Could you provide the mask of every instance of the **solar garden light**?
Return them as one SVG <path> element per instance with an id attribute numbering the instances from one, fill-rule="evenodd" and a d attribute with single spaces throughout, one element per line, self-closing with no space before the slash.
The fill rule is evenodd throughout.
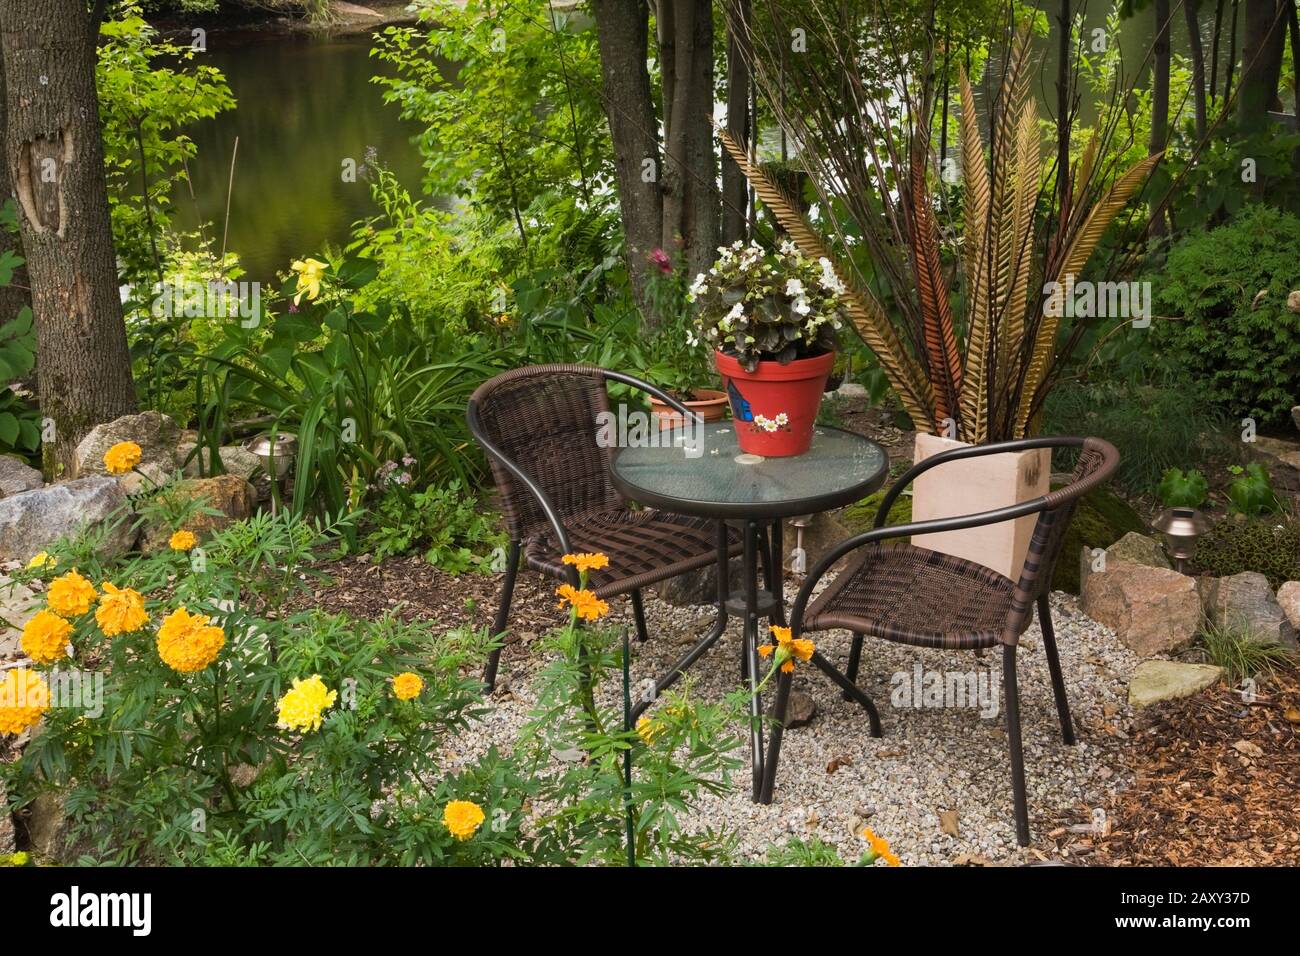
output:
<path id="1" fill-rule="evenodd" d="M 283 483 L 293 466 L 296 457 L 297 441 L 296 436 L 291 433 L 274 431 L 256 436 L 246 442 L 245 448 L 259 460 L 265 472 L 271 478 L 272 492 L 272 515 L 276 514 L 283 494 Z"/>
<path id="2" fill-rule="evenodd" d="M 1174 560 L 1176 570 L 1183 574 L 1186 563 L 1195 556 L 1198 538 L 1209 528 L 1209 522 L 1197 509 L 1186 507 L 1174 507 L 1165 510 L 1154 522 L 1154 528 L 1164 536 L 1166 553 Z"/>

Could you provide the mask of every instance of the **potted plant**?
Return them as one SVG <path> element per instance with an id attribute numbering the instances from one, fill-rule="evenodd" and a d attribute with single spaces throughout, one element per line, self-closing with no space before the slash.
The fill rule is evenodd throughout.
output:
<path id="1" fill-rule="evenodd" d="M 702 383 L 715 381 L 715 374 L 708 356 L 697 345 L 681 268 L 676 268 L 664 250 L 655 249 L 648 258 L 658 270 L 648 287 L 652 305 L 660 324 L 648 344 L 644 370 L 646 378 L 663 389 L 707 422 L 722 420 L 726 412 L 728 395 L 720 389 L 705 387 Z M 662 431 L 683 425 L 681 414 L 651 395 L 650 402 L 652 415 Z"/>
<path id="2" fill-rule="evenodd" d="M 815 421 L 827 380 L 834 365 L 836 333 L 844 321 L 844 286 L 827 259 L 809 260 L 789 241 L 773 253 L 752 241 L 747 245 L 737 242 L 720 250 L 720 257 L 708 273 L 698 275 L 687 296 L 697 306 L 695 323 L 699 340 L 711 347 L 730 402 L 741 451 L 768 457 L 796 456 L 809 450 Z"/>

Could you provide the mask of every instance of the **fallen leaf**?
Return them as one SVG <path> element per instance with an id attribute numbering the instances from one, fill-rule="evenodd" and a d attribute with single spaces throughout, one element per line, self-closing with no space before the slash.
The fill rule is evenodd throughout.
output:
<path id="1" fill-rule="evenodd" d="M 833 774 L 843 767 L 852 766 L 853 762 L 850 756 L 845 755 L 835 757 L 827 764 L 826 771 L 829 774 Z"/>
<path id="2" fill-rule="evenodd" d="M 1287 721 L 1293 723 L 1300 723 L 1300 708 L 1294 707 L 1295 706 L 1286 708 L 1284 716 Z"/>
<path id="3" fill-rule="evenodd" d="M 1255 744 L 1243 739 L 1236 742 L 1232 745 L 1235 750 L 1249 757 L 1256 758 L 1263 756 L 1263 750 Z"/>
<path id="4" fill-rule="evenodd" d="M 958 822 L 959 816 L 957 810 L 945 810 L 939 812 L 939 818 L 941 831 L 954 837 L 959 836 L 959 831 Z"/>

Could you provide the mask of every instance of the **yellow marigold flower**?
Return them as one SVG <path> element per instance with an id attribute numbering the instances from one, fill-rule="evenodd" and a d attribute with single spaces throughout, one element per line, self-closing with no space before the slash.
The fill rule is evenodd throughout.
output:
<path id="1" fill-rule="evenodd" d="M 49 555 L 46 551 L 40 551 L 30 559 L 25 568 L 31 570 L 43 570 L 49 568 L 53 568 L 57 563 L 53 556 Z"/>
<path id="2" fill-rule="evenodd" d="M 399 699 L 405 701 L 414 699 L 422 692 L 424 685 L 422 678 L 411 672 L 404 672 L 395 676 L 392 681 L 394 694 Z"/>
<path id="3" fill-rule="evenodd" d="M 169 545 L 172 550 L 185 552 L 193 548 L 197 543 L 197 536 L 191 531 L 182 529 L 175 532 L 170 536 Z"/>
<path id="4" fill-rule="evenodd" d="M 35 725 L 50 705 L 50 694 L 48 686 L 38 673 L 25 668 L 14 668 L 4 673 L 0 680 L 0 734 L 19 734 Z"/>
<path id="5" fill-rule="evenodd" d="M 580 618 L 589 621 L 595 621 L 607 614 L 609 609 L 608 603 L 596 597 L 594 593 L 585 589 L 578 589 L 566 584 L 557 589 L 557 594 L 570 604 Z M 565 606 L 561 602 L 560 607 Z"/>
<path id="6" fill-rule="evenodd" d="M 182 605 L 164 619 L 157 633 L 157 647 L 160 658 L 175 671 L 182 673 L 191 673 L 203 670 L 214 661 L 225 642 L 225 636 L 221 627 L 209 624 L 210 618 L 205 615 L 191 615 Z"/>
<path id="7" fill-rule="evenodd" d="M 124 441 L 116 444 L 109 448 L 102 458 L 109 475 L 122 475 L 128 473 L 139 464 L 142 456 L 142 448 L 137 444 L 130 441 Z"/>
<path id="8" fill-rule="evenodd" d="M 805 661 L 810 660 L 815 649 L 815 643 L 807 638 L 793 639 L 790 627 L 771 626 L 770 630 L 777 639 L 777 645 L 765 644 L 758 648 L 759 655 L 765 658 L 776 652 L 775 660 L 780 666 L 782 672 L 788 673 L 794 671 L 794 660 Z"/>
<path id="9" fill-rule="evenodd" d="M 458 840 L 466 840 L 473 836 L 485 819 L 482 809 L 471 801 L 458 800 L 449 802 L 445 808 L 443 820 L 446 827 Z"/>
<path id="10" fill-rule="evenodd" d="M 295 260 L 291 266 L 292 271 L 297 272 L 296 294 L 293 300 L 295 305 L 299 304 L 301 298 L 305 293 L 309 300 L 315 300 L 320 292 L 321 280 L 328 265 L 312 258 L 304 260 Z"/>
<path id="11" fill-rule="evenodd" d="M 88 580 L 73 570 L 54 579 L 50 584 L 47 595 L 47 603 L 50 609 L 64 617 L 75 617 L 87 612 L 98 596 L 93 586 Z"/>
<path id="12" fill-rule="evenodd" d="M 872 856 L 870 862 L 874 862 L 876 858 L 882 859 L 890 866 L 898 866 L 900 862 L 899 858 L 890 849 L 888 841 L 878 836 L 869 828 L 864 828 L 861 835 L 869 844 Z"/>
<path id="13" fill-rule="evenodd" d="M 21 644 L 23 652 L 35 662 L 41 664 L 53 663 L 67 656 L 67 647 L 72 631 L 72 625 L 63 618 L 47 610 L 40 610 L 23 626 Z"/>
<path id="14" fill-rule="evenodd" d="M 576 566 L 578 572 L 587 572 L 608 567 L 609 563 L 608 557 L 602 553 L 579 553 L 565 554 L 562 559 L 563 564 Z"/>
<path id="15" fill-rule="evenodd" d="M 654 739 L 662 732 L 664 728 L 659 722 L 655 721 L 648 717 L 643 716 L 638 719 L 636 726 L 636 732 L 646 745 L 652 744 Z"/>
<path id="16" fill-rule="evenodd" d="M 279 716 L 279 726 L 284 729 L 303 731 L 318 730 L 323 720 L 323 712 L 334 704 L 337 697 L 337 690 L 328 690 L 318 673 L 305 680 L 294 679 L 292 688 L 284 694 L 278 702 Z"/>
<path id="17" fill-rule="evenodd" d="M 136 632 L 148 622 L 148 615 L 144 608 L 144 599 L 140 593 L 130 588 L 120 589 L 107 581 L 101 584 L 102 593 L 95 615 L 97 623 L 104 634 L 111 637 L 119 634 Z"/>

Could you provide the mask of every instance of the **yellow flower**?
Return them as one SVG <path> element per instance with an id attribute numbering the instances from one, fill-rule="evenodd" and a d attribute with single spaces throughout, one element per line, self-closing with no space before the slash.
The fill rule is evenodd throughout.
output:
<path id="1" fill-rule="evenodd" d="M 50 555 L 45 551 L 40 551 L 30 559 L 25 568 L 31 570 L 42 570 L 54 567 L 57 563 L 54 557 Z"/>
<path id="2" fill-rule="evenodd" d="M 73 627 L 63 618 L 47 610 L 40 610 L 23 626 L 21 642 L 23 652 L 35 662 L 39 664 L 53 663 L 67 656 L 67 648 Z"/>
<path id="3" fill-rule="evenodd" d="M 417 675 L 411 672 L 403 672 L 393 677 L 393 690 L 398 699 L 405 701 L 414 699 L 423 691 L 424 681 Z"/>
<path id="4" fill-rule="evenodd" d="M 109 448 L 102 458 L 109 475 L 122 475 L 128 473 L 140 462 L 142 454 L 141 446 L 133 442 L 125 441 L 116 444 Z"/>
<path id="5" fill-rule="evenodd" d="M 453 835 L 459 840 L 466 840 L 473 836 L 485 819 L 482 809 L 473 802 L 458 800 L 449 802 L 445 808 L 443 820 L 444 824 Z"/>
<path id="6" fill-rule="evenodd" d="M 315 300 L 320 292 L 321 280 L 328 265 L 312 258 L 304 260 L 295 260 L 291 266 L 292 270 L 298 273 L 296 288 L 297 293 L 293 300 L 296 306 L 305 293 L 309 300 Z"/>
<path id="7" fill-rule="evenodd" d="M 283 695 L 278 702 L 279 714 L 279 726 L 285 729 L 303 731 L 318 730 L 323 720 L 323 711 L 334 705 L 338 691 L 327 689 L 318 673 L 305 680 L 294 679 L 292 688 Z"/>
<path id="8" fill-rule="evenodd" d="M 74 570 L 54 579 L 50 584 L 47 596 L 47 603 L 50 609 L 64 617 L 74 617 L 86 613 L 95 601 L 97 594 L 92 584 Z"/>
<path id="9" fill-rule="evenodd" d="M 164 619 L 157 633 L 157 647 L 160 658 L 175 671 L 182 673 L 191 673 L 203 670 L 214 661 L 225 642 L 225 636 L 221 627 L 209 624 L 210 618 L 204 615 L 190 615 L 182 605 Z"/>
<path id="10" fill-rule="evenodd" d="M 648 717 L 643 716 L 638 719 L 636 726 L 636 731 L 639 736 L 647 746 L 653 743 L 653 741 L 664 729 L 662 725 Z"/>
<path id="11" fill-rule="evenodd" d="M 197 536 L 191 531 L 182 529 L 175 532 L 170 536 L 169 545 L 172 550 L 185 552 L 193 548 L 197 543 Z"/>
<path id="12" fill-rule="evenodd" d="M 148 615 L 144 608 L 143 595 L 131 588 L 119 589 L 111 583 L 105 582 L 101 586 L 103 591 L 95 616 L 101 630 L 107 637 L 137 631 L 148 622 Z"/>
<path id="13" fill-rule="evenodd" d="M 585 572 L 609 567 L 609 558 L 603 553 L 572 553 L 563 555 L 562 564 L 576 566 L 579 572 Z"/>
<path id="14" fill-rule="evenodd" d="M 48 686 L 38 673 L 24 668 L 13 668 L 0 677 L 0 734 L 19 734 L 35 725 L 50 705 L 50 694 Z"/>
<path id="15" fill-rule="evenodd" d="M 890 849 L 888 841 L 878 836 L 869 828 L 865 828 L 860 836 L 868 842 L 870 849 L 870 858 L 867 862 L 873 862 L 877 858 L 882 859 L 890 866 L 900 866 L 900 860 Z"/>
<path id="16" fill-rule="evenodd" d="M 758 647 L 758 653 L 765 658 L 776 652 L 775 664 L 779 664 L 782 672 L 788 673 L 794 671 L 794 660 L 805 661 L 810 660 L 815 649 L 814 642 L 808 639 L 793 639 L 790 627 L 771 626 L 770 630 L 777 639 L 777 645 L 766 644 Z"/>
<path id="17" fill-rule="evenodd" d="M 609 609 L 608 603 L 598 598 L 590 590 L 574 588 L 570 585 L 566 584 L 558 588 L 556 593 L 570 604 L 580 618 L 589 621 L 595 621 L 607 614 Z M 563 603 L 557 606 L 563 607 Z"/>

